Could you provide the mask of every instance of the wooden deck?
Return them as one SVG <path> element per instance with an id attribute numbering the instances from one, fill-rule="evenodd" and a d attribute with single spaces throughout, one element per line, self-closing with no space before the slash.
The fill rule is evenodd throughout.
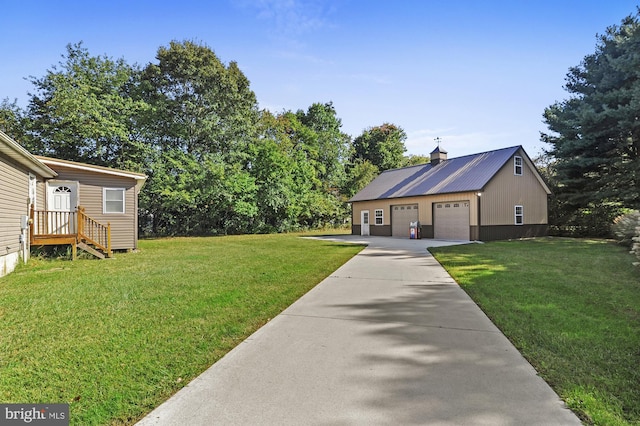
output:
<path id="1" fill-rule="evenodd" d="M 77 211 L 71 212 L 43 210 L 36 210 L 32 208 L 30 214 L 30 244 L 36 246 L 59 245 L 71 245 L 73 258 L 75 261 L 78 247 L 100 258 L 112 256 L 110 224 L 104 225 L 87 215 L 83 207 L 78 207 Z"/>

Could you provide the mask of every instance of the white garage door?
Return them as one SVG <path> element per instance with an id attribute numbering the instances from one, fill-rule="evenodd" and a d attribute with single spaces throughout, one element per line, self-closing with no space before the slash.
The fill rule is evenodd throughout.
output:
<path id="1" fill-rule="evenodd" d="M 418 204 L 411 204 L 409 205 L 395 205 L 391 206 L 392 218 L 391 216 L 392 232 L 393 237 L 409 237 L 410 229 L 410 223 L 418 221 Z"/>
<path id="2" fill-rule="evenodd" d="M 469 201 L 454 201 L 456 202 L 435 203 L 434 222 L 434 238 L 439 239 L 464 240 L 470 240 Z"/>

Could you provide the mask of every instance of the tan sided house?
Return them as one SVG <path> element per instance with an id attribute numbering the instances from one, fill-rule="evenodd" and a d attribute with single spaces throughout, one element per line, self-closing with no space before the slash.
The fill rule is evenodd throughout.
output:
<path id="1" fill-rule="evenodd" d="M 32 205 L 37 208 L 42 207 L 36 204 L 37 199 L 44 200 L 44 180 L 56 177 L 56 172 L 46 166 L 4 133 L 0 131 L 0 183 L 3 189 L 0 199 L 0 277 L 12 271 L 18 263 L 20 258 L 27 259 L 29 255 L 29 213 Z"/>
<path id="2" fill-rule="evenodd" d="M 57 173 L 57 177 L 46 181 L 46 211 L 80 211 L 97 222 L 110 225 L 111 231 L 111 250 L 128 250 L 137 248 L 138 236 L 138 200 L 139 192 L 146 180 L 146 175 L 127 171 L 46 157 L 36 156 L 37 159 Z"/>
<path id="3" fill-rule="evenodd" d="M 385 171 L 352 198 L 352 234 L 409 237 L 411 224 L 419 222 L 418 230 L 415 234 L 425 238 L 486 241 L 548 235 L 548 196 L 551 192 L 521 145 L 457 158 L 447 159 L 447 152 L 437 148 L 431 153 L 431 163 Z"/>
<path id="4" fill-rule="evenodd" d="M 80 248 L 101 258 L 111 255 L 113 250 L 128 250 L 137 248 L 138 218 L 138 194 L 146 179 L 145 175 L 122 170 L 32 155 L 5 134 L 0 131 L 0 182 L 5 189 L 0 202 L 0 276 L 11 271 L 21 258 L 27 260 L 30 246 L 57 245 L 71 245 L 75 259 L 76 248 Z"/>

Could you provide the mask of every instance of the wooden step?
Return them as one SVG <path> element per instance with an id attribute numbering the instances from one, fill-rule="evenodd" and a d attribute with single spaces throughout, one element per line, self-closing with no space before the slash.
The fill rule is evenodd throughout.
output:
<path id="1" fill-rule="evenodd" d="M 105 254 L 99 251 L 83 242 L 77 242 L 77 247 L 101 259 L 105 259 Z"/>

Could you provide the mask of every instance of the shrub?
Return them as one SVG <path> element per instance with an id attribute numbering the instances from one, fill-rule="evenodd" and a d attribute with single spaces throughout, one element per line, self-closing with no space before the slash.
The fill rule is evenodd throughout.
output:
<path id="1" fill-rule="evenodd" d="M 614 224 L 612 228 L 614 234 L 620 243 L 631 248 L 630 253 L 635 255 L 640 260 L 640 211 L 632 211 L 632 212 L 619 216 L 614 220 Z M 634 265 L 640 265 L 640 262 L 635 262 Z"/>
<path id="2" fill-rule="evenodd" d="M 630 248 L 634 244 L 633 238 L 638 236 L 637 228 L 640 223 L 640 211 L 632 211 L 630 212 L 616 217 L 613 222 L 612 231 L 619 243 Z"/>

